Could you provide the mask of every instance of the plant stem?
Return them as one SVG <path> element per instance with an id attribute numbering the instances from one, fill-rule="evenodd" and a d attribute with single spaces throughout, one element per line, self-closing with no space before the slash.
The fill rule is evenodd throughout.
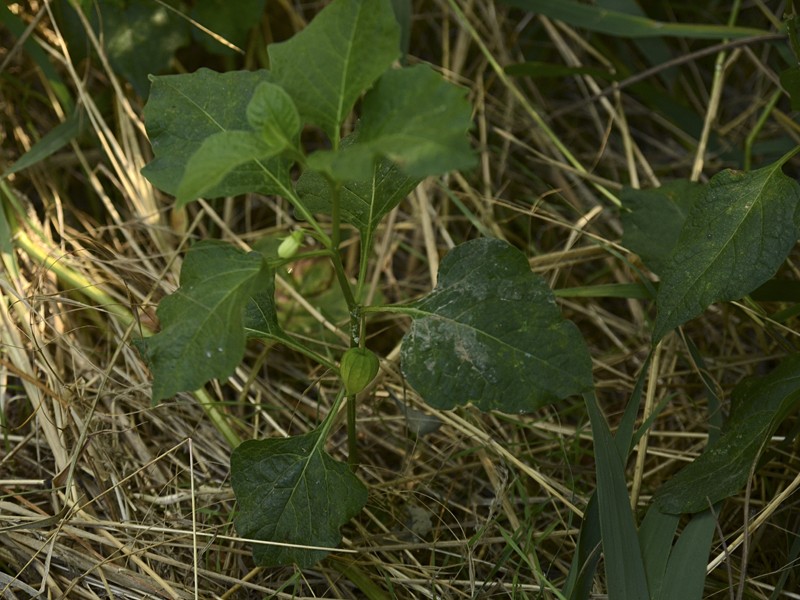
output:
<path id="1" fill-rule="evenodd" d="M 320 354 L 313 351 L 303 344 L 299 343 L 287 335 L 282 336 L 271 336 L 268 338 L 311 359 L 338 374 L 339 370 L 335 364 Z"/>
<path id="2" fill-rule="evenodd" d="M 338 251 L 334 249 L 330 254 L 336 276 L 351 314 L 357 309 L 358 305 L 353 294 L 351 287 L 346 275 L 345 269 Z"/>
<path id="3" fill-rule="evenodd" d="M 325 440 L 328 436 L 342 403 L 346 399 L 344 387 L 338 392 L 338 393 L 328 414 L 323 421 L 320 427 L 320 440 Z"/>
<path id="4" fill-rule="evenodd" d="M 340 232 L 341 218 L 341 182 L 339 182 L 329 179 L 329 183 L 331 187 L 331 201 L 332 209 L 331 213 L 332 219 L 332 228 L 331 235 L 332 247 L 337 252 L 340 244 L 341 230 Z"/>
<path id="5" fill-rule="evenodd" d="M 370 256 L 373 244 L 373 228 L 368 226 L 365 231 L 361 231 L 361 237 L 359 263 L 359 272 L 356 286 L 355 298 L 361 303 L 364 299 L 364 287 L 366 282 Z"/>

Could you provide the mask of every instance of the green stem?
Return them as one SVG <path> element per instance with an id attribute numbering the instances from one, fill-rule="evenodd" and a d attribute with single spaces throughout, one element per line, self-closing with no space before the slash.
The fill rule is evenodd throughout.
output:
<path id="1" fill-rule="evenodd" d="M 295 208 L 301 218 L 309 224 L 315 232 L 320 242 L 328 249 L 335 249 L 331 239 L 323 229 L 319 223 L 303 204 L 301 200 L 291 188 L 284 188 L 280 194 Z"/>
<path id="2" fill-rule="evenodd" d="M 338 251 L 332 250 L 330 254 L 336 276 L 351 314 L 357 309 L 358 305 L 353 294 L 351 287 L 346 275 L 345 269 Z"/>
<path id="3" fill-rule="evenodd" d="M 327 439 L 328 436 L 341 406 L 346 397 L 344 387 L 338 392 L 336 397 L 332 406 L 320 427 L 320 436 L 319 438 L 321 441 Z"/>
<path id="4" fill-rule="evenodd" d="M 321 354 L 315 352 L 307 347 L 303 344 L 298 342 L 286 334 L 285 336 L 270 336 L 265 338 L 281 344 L 305 356 L 338 374 L 339 370 L 335 363 L 329 360 Z"/>
<path id="5" fill-rule="evenodd" d="M 331 234 L 332 246 L 335 251 L 338 251 L 341 238 L 341 183 L 330 179 L 329 180 L 331 188 L 331 197 L 332 209 L 331 213 L 332 219 L 332 230 Z"/>
<path id="6" fill-rule="evenodd" d="M 747 136 L 745 143 L 745 154 L 743 168 L 745 171 L 749 171 L 751 167 L 752 147 L 755 140 L 765 125 L 769 116 L 770 116 L 778 101 L 783 94 L 783 89 L 778 89 L 772 95 L 758 119 L 754 127 Z"/>
<path id="7" fill-rule="evenodd" d="M 361 237 L 359 263 L 359 271 L 355 296 L 358 302 L 364 301 L 364 289 L 366 282 L 373 243 L 373 228 L 368 226 L 366 230 L 361 232 Z"/>

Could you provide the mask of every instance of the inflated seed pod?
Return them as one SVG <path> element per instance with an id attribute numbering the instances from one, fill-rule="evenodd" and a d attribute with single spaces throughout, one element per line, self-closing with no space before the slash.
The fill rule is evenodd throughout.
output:
<path id="1" fill-rule="evenodd" d="M 379 361 L 376 355 L 371 351 L 365 348 L 350 348 L 345 353 L 342 358 L 340 365 L 340 374 L 348 395 L 356 394 L 363 390 L 377 375 L 379 368 Z"/>

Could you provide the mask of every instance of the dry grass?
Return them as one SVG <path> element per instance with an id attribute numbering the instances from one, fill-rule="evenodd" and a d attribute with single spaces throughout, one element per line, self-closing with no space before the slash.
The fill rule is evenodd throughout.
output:
<path id="1" fill-rule="evenodd" d="M 186 241 L 213 235 L 242 245 L 286 231 L 292 222 L 280 201 L 255 198 L 196 204 L 179 213 L 139 173 L 149 154 L 138 100 L 102 59 L 71 66 L 66 45 L 45 3 L 33 1 L 11 5 L 85 112 L 89 133 L 44 161 L 0 183 L 3 201 L 21 221 L 12 251 L 3 239 L 0 316 L 0 596 L 11 598 L 362 598 L 554 598 L 572 561 L 579 519 L 595 483 L 591 437 L 582 403 L 568 402 L 526 417 L 480 414 L 472 409 L 436 414 L 403 385 L 397 366 L 399 341 L 406 323 L 392 319 L 373 323 L 373 346 L 388 356 L 377 390 L 359 406 L 363 479 L 371 489 L 367 509 L 344 530 L 343 551 L 310 570 L 253 568 L 248 544 L 235 536 L 228 464 L 231 442 L 308 431 L 331 404 L 335 383 L 300 357 L 276 347 L 253 345 L 234 378 L 206 387 L 218 422 L 189 394 L 154 407 L 149 402 L 149 377 L 130 340 L 151 325 L 157 300 L 174 290 Z M 649 186 L 667 178 L 711 175 L 731 161 L 724 153 L 741 148 L 776 85 L 772 51 L 763 43 L 728 50 L 720 80 L 713 77 L 716 54 L 690 60 L 663 76 L 676 77 L 686 110 L 713 134 L 713 149 L 702 136 L 692 137 L 624 87 L 599 96 L 605 84 L 587 76 L 542 80 L 538 85 L 496 69 L 531 56 L 568 65 L 605 66 L 623 47 L 604 49 L 568 27 L 488 2 L 434 0 L 417 3 L 411 50 L 471 90 L 481 162 L 477 172 L 427 182 L 392 214 L 378 235 L 374 291 L 392 299 L 411 298 L 431 289 L 442 253 L 462 240 L 484 234 L 506 238 L 532 254 L 532 266 L 556 288 L 634 281 L 636 258 L 618 246 L 621 231 L 613 201 L 620 185 Z M 785 531 L 798 531 L 796 445 L 777 443 L 774 458 L 720 514 L 708 585 L 709 597 L 725 597 L 746 579 L 748 598 L 767 598 L 787 564 Z M 648 390 L 652 403 L 672 398 L 630 466 L 630 479 L 641 508 L 663 480 L 702 450 L 709 413 L 697 366 L 689 363 L 675 335 L 663 345 Z M 582 298 L 562 302 L 564 313 L 579 325 L 592 350 L 598 394 L 612 424 L 624 407 L 649 346 L 650 305 L 638 300 Z M 0 29 L 2 167 L 6 168 L 63 118 L 51 84 L 17 38 Z M 708 372 L 723 393 L 765 359 L 783 353 L 770 331 L 744 309 L 716 308 L 690 331 L 708 358 Z M 318 337 L 335 314 L 298 311 L 292 284 L 322 267 L 311 263 L 284 277 L 278 297 L 300 334 Z M 757 138 L 763 142 L 798 139 L 797 127 L 782 110 L 782 99 Z M 315 11 L 298 12 L 288 0 L 273 9 L 282 31 L 309 20 Z M 304 294 L 311 309 L 324 305 L 324 287 Z M 328 450 L 343 458 L 346 443 L 341 429 Z M 672 41 L 686 55 L 711 43 Z M 748 8 L 747 19 L 767 21 L 759 6 Z M 433 431 L 413 436 L 420 421 Z"/>

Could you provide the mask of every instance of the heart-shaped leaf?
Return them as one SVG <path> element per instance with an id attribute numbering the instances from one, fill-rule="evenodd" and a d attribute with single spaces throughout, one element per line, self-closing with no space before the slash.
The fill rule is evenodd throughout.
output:
<path id="1" fill-rule="evenodd" d="M 764 168 L 745 173 L 726 170 L 713 177 L 707 186 L 705 195 L 695 203 L 688 215 L 662 277 L 657 298 L 658 313 L 654 326 L 653 341 L 657 342 L 672 329 L 699 315 L 712 303 L 737 299 L 751 292 L 773 276 L 797 240 L 797 229 L 794 221 L 800 198 L 800 184 L 782 173 L 780 162 Z"/>
<path id="2" fill-rule="evenodd" d="M 409 382 L 429 404 L 437 408 L 448 409 L 471 402 L 481 409 L 526 413 L 563 398 L 592 389 L 591 358 L 576 325 L 562 318 L 550 289 L 542 278 L 531 271 L 525 256 L 507 243 L 496 239 L 478 239 L 458 246 L 445 257 L 440 266 L 438 285 L 434 291 L 413 305 L 414 321 L 402 344 L 402 370 Z"/>
<path id="3" fill-rule="evenodd" d="M 270 45 L 268 49 L 272 71 L 276 80 L 292 97 L 302 117 L 308 122 L 322 127 L 331 139 L 338 139 L 340 126 L 350 113 L 357 99 L 400 55 L 400 29 L 389 0 L 334 0 L 303 30 L 287 41 Z"/>
<path id="4" fill-rule="evenodd" d="M 268 71 L 238 71 L 221 74 L 202 68 L 196 73 L 153 77 L 150 96 L 144 110 L 145 122 L 155 157 L 142 171 L 151 183 L 168 194 L 176 195 L 186 170 L 187 163 L 209 137 L 222 132 L 251 130 L 247 117 L 247 107 L 258 84 L 271 81 Z M 276 157 L 264 162 L 250 160 L 233 168 L 218 182 L 202 192 L 208 198 L 231 196 L 250 192 L 285 194 L 291 187 L 287 160 Z"/>
<path id="5" fill-rule="evenodd" d="M 388 158 L 410 176 L 420 178 L 473 167 L 478 161 L 468 142 L 467 133 L 472 126 L 471 109 L 465 90 L 446 81 L 432 69 L 423 64 L 414 67 L 387 71 L 364 98 L 359 134 L 359 142 L 367 145 L 379 154 Z"/>
<path id="6" fill-rule="evenodd" d="M 153 374 L 152 402 L 171 397 L 178 392 L 195 390 L 214 378 L 224 379 L 230 376 L 243 358 L 246 337 L 243 325 L 243 312 L 253 293 L 262 285 L 259 279 L 270 277 L 261 255 L 257 253 L 246 253 L 231 245 L 217 242 L 200 242 L 189 250 L 182 266 L 180 288 L 160 302 L 157 312 L 161 325 L 161 332 L 140 342 L 139 346 Z"/>
<path id="7" fill-rule="evenodd" d="M 346 464 L 337 462 L 324 451 L 320 431 L 313 432 L 289 438 L 246 441 L 235 449 L 231 458 L 231 484 L 238 500 L 239 510 L 235 523 L 239 535 L 245 538 L 287 544 L 336 547 L 341 540 L 339 528 L 359 513 L 367 501 L 367 490 Z M 296 563 L 301 568 L 310 567 L 327 555 L 327 550 L 256 544 L 252 551 L 257 564 L 268 566 Z"/>

